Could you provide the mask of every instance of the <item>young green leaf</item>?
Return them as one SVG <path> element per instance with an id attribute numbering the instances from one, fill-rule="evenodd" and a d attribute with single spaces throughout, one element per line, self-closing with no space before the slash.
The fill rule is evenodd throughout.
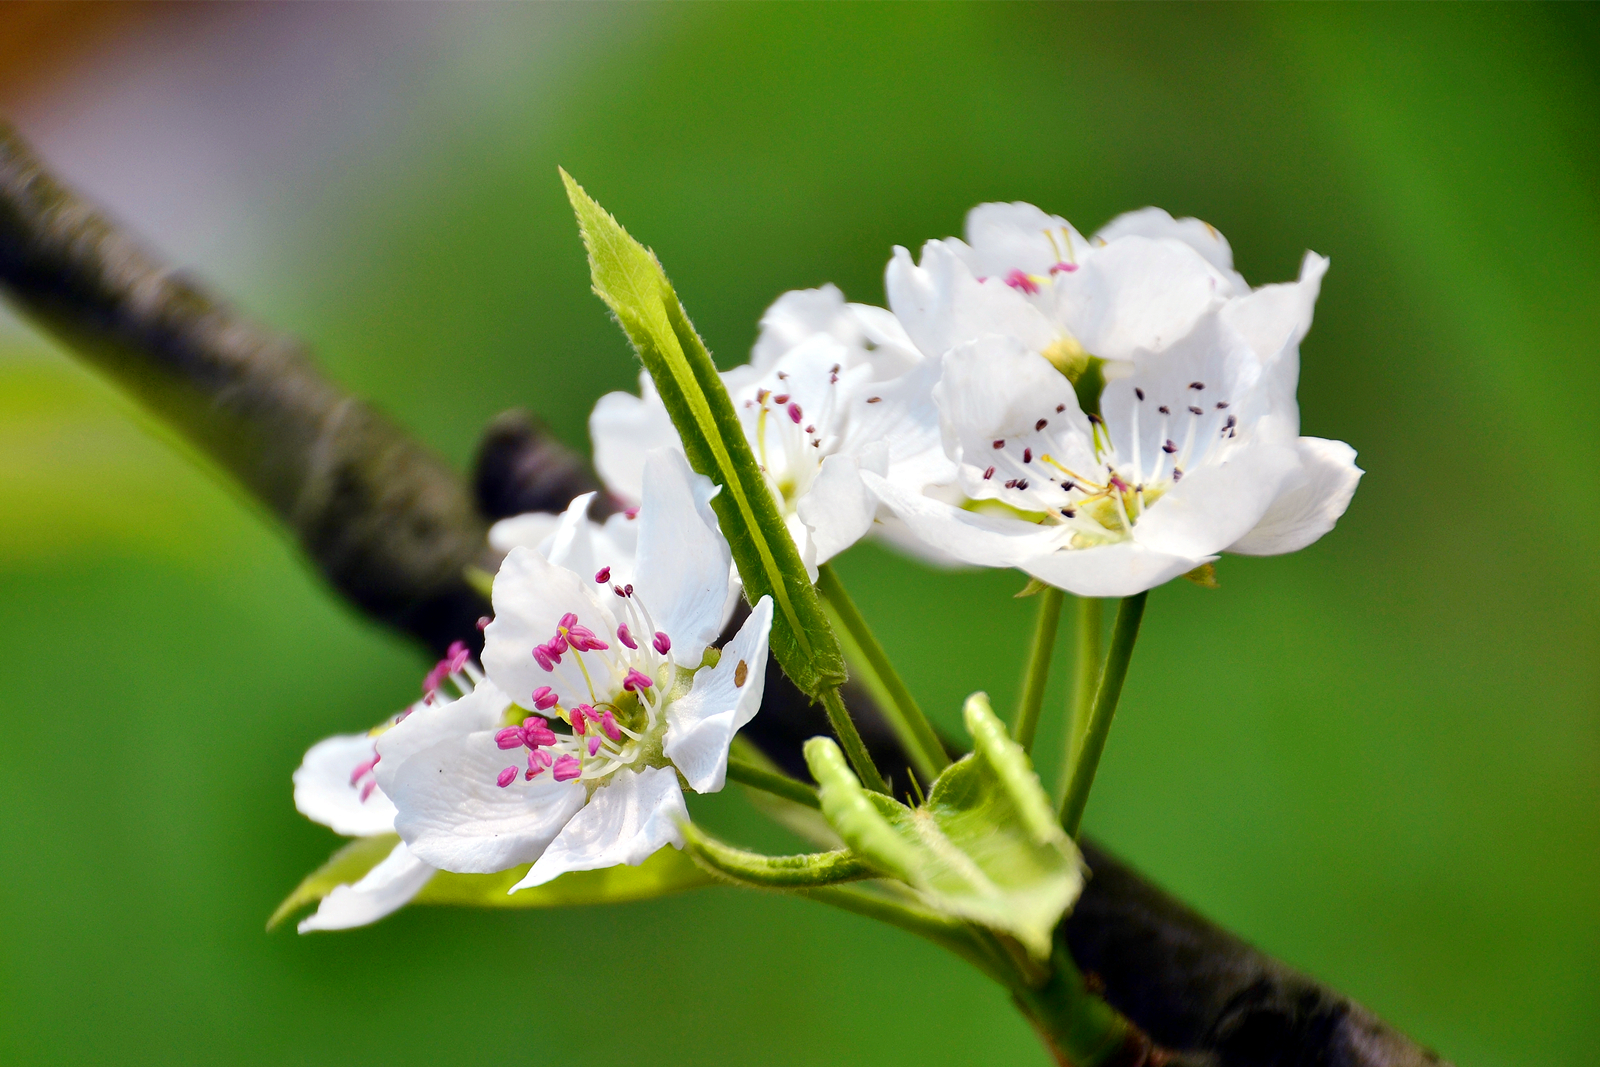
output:
<path id="1" fill-rule="evenodd" d="M 734 408 L 706 348 L 690 322 L 657 259 L 563 171 L 562 176 L 589 255 L 594 290 L 610 307 L 648 370 L 680 436 L 691 467 L 722 488 L 712 502 L 751 603 L 770 593 L 775 604 L 771 649 L 795 685 L 814 698 L 845 680 L 844 658 L 801 559 L 742 430 Z"/>
<path id="2" fill-rule="evenodd" d="M 1061 828 L 1023 750 L 1014 742 L 981 693 L 967 701 L 966 720 L 975 742 L 975 752 L 943 771 L 924 804 L 915 809 L 862 788 L 831 741 L 817 737 L 806 744 L 806 758 L 820 785 L 823 813 L 852 851 L 880 871 L 915 888 L 930 907 L 1014 937 L 1039 961 L 1049 958 L 1052 931 L 1083 888 L 1083 865 L 1074 845 Z"/>
<path id="3" fill-rule="evenodd" d="M 788 889 L 812 888 L 875 877 L 877 872 L 848 849 L 797 855 L 773 856 L 741 850 L 728 845 L 692 824 L 684 826 L 686 841 L 685 852 L 704 868 L 738 884 L 759 888 Z"/>
<path id="4" fill-rule="evenodd" d="M 399 841 L 398 835 L 385 834 L 368 837 L 356 838 L 335 852 L 328 861 L 307 876 L 276 909 L 268 920 L 267 929 L 272 930 L 300 909 L 319 902 L 337 886 L 353 884 L 389 855 Z"/>

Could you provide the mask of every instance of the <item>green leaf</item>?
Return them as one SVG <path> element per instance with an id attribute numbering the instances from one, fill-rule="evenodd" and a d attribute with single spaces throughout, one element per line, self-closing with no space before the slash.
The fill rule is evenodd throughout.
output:
<path id="1" fill-rule="evenodd" d="M 652 378 L 683 443 L 691 467 L 723 488 L 712 502 L 751 603 L 770 593 L 775 605 L 770 647 L 783 669 L 802 691 L 815 698 L 844 681 L 846 670 L 842 652 L 764 476 L 746 440 L 734 408 L 706 348 L 693 327 L 655 255 L 638 243 L 563 170 L 562 176 L 588 252 L 594 289 L 615 315 Z"/>
<path id="2" fill-rule="evenodd" d="M 318 903 L 336 887 L 356 883 L 388 855 L 399 842 L 398 835 L 387 834 L 354 839 L 334 853 L 327 862 L 307 876 L 277 908 L 267 922 L 267 930 L 272 930 L 297 911 L 311 904 Z"/>
<path id="3" fill-rule="evenodd" d="M 541 908 L 618 903 L 652 898 L 713 884 L 717 881 L 680 850 L 664 846 L 637 867 L 622 865 L 597 870 L 569 872 L 543 885 L 510 893 L 509 889 L 525 876 L 531 864 L 494 874 L 472 875 L 439 871 L 416 898 L 413 903 L 504 908 Z"/>
<path id="4" fill-rule="evenodd" d="M 982 693 L 972 696 L 963 710 L 976 750 L 941 773 L 924 804 L 913 809 L 890 798 L 863 790 L 832 741 L 817 737 L 806 744 L 806 757 L 821 787 L 822 811 L 850 849 L 877 869 L 912 886 L 929 906 L 1013 937 L 1039 961 L 1050 957 L 1052 931 L 1082 890 L 1084 870 L 1077 850 L 1057 822 L 1025 752 L 1013 741 Z"/>

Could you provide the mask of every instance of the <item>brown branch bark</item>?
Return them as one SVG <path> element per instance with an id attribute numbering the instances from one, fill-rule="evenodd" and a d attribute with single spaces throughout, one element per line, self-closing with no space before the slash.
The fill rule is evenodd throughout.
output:
<path id="1" fill-rule="evenodd" d="M 463 577 L 469 564 L 491 565 L 484 538 L 488 521 L 527 511 L 558 511 L 578 493 L 599 487 L 585 464 L 523 413 L 511 412 L 492 423 L 481 449 L 472 491 L 455 472 L 379 413 L 321 376 L 299 343 L 250 322 L 196 284 L 169 269 L 53 177 L 14 132 L 0 123 L 0 288 L 18 309 L 181 431 L 283 521 L 328 583 L 362 611 L 439 651 L 454 639 L 477 642 L 476 620 L 487 608 Z M 1279 963 L 1203 918 L 1091 843 L 1085 848 L 1094 877 L 1060 931 L 1079 967 L 1103 988 L 1104 997 L 1161 1045 L 1184 1053 L 1171 1062 L 1211 1062 L 1230 1067 L 1421 1067 L 1442 1062 L 1348 999 Z M 752 739 L 792 773 L 804 774 L 800 743 L 829 729 L 826 717 L 773 667 L 762 712 L 747 729 Z M 909 764 L 865 692 L 851 690 L 849 704 L 879 765 L 893 770 Z M 1154 1064 L 1147 1046 L 1133 1058 Z"/>

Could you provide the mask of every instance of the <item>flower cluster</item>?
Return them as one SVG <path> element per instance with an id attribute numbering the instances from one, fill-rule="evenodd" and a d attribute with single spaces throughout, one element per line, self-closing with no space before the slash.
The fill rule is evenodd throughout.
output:
<path id="1" fill-rule="evenodd" d="M 917 260 L 897 247 L 886 271 L 887 309 L 848 303 L 833 286 L 785 294 L 765 314 L 750 363 L 720 375 L 750 449 L 810 573 L 870 532 L 935 563 L 1013 568 L 1084 597 L 1130 596 L 1204 566 L 1224 551 L 1267 555 L 1297 550 L 1325 534 L 1346 508 L 1361 474 L 1349 445 L 1298 434 L 1298 357 L 1328 261 L 1308 252 L 1297 281 L 1252 290 L 1233 268 L 1229 244 L 1211 227 L 1152 208 L 1122 216 L 1087 240 L 1064 220 L 1025 204 L 983 204 L 968 215 L 965 240 L 928 241 Z M 489 540 L 505 556 L 495 580 L 481 668 L 458 646 L 424 680 L 424 698 L 378 731 L 320 742 L 295 776 L 297 806 L 343 834 L 399 834 L 392 855 L 356 884 L 334 891 L 302 930 L 369 922 L 408 901 L 438 869 L 469 874 L 530 867 L 514 889 L 543 884 L 565 872 L 640 863 L 665 845 L 684 846 L 685 788 L 704 793 L 723 787 L 732 737 L 759 709 L 773 604 L 764 596 L 720 649 L 714 647 L 742 600 L 739 579 L 710 503 L 717 489 L 689 467 L 666 409 L 645 374 L 638 394 L 609 393 L 590 416 L 596 466 L 612 495 L 630 506 L 599 524 L 588 519 L 593 493 L 574 500 L 562 516 L 525 515 L 496 524 Z"/>

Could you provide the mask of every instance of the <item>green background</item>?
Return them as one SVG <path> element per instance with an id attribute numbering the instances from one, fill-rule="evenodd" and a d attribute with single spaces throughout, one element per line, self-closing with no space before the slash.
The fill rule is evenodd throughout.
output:
<path id="1" fill-rule="evenodd" d="M 631 353 L 593 296 L 555 169 L 562 164 L 660 256 L 721 363 L 742 362 L 763 308 L 783 290 L 835 281 L 853 298 L 879 303 L 889 248 L 958 232 L 965 209 L 983 200 L 1030 200 L 1089 229 L 1148 202 L 1207 219 L 1225 233 L 1253 283 L 1289 279 L 1307 247 L 1331 256 L 1299 392 L 1306 432 L 1351 441 L 1368 476 L 1336 532 L 1292 558 L 1223 560 L 1218 592 L 1178 583 L 1157 591 L 1087 819 L 1089 830 L 1220 922 L 1354 996 L 1463 1065 L 1583 1062 L 1600 1039 L 1600 717 L 1597 702 L 1600 493 L 1600 89 L 1593 8 L 759 6 L 473 9 L 451 16 L 491 24 L 494 54 L 427 57 L 399 75 L 415 93 L 404 118 L 352 151 L 317 193 L 260 205 L 285 265 L 232 297 L 311 341 L 330 370 L 461 464 L 491 414 L 529 405 L 578 446 L 594 399 L 633 380 Z M 332 601 L 276 531 L 222 482 L 178 453 L 127 403 L 39 338 L 12 340 L 0 361 L 0 667 L 6 682 L 0 783 L 0 1062 L 91 1063 L 1044 1064 L 1045 1057 L 997 988 L 937 949 L 815 904 L 718 890 L 612 909 L 494 913 L 415 908 L 361 932 L 303 937 L 261 929 L 274 904 L 338 842 L 292 810 L 288 776 L 310 741 L 368 725 L 413 698 L 423 659 Z M 1032 610 L 1011 573 L 940 574 L 863 545 L 838 566 L 926 706 L 948 727 L 973 688 L 1011 701 Z M 708 817 L 744 841 L 768 839 L 731 794 Z M 1047 708 L 1041 751 L 1057 747 L 1064 657 Z"/>

